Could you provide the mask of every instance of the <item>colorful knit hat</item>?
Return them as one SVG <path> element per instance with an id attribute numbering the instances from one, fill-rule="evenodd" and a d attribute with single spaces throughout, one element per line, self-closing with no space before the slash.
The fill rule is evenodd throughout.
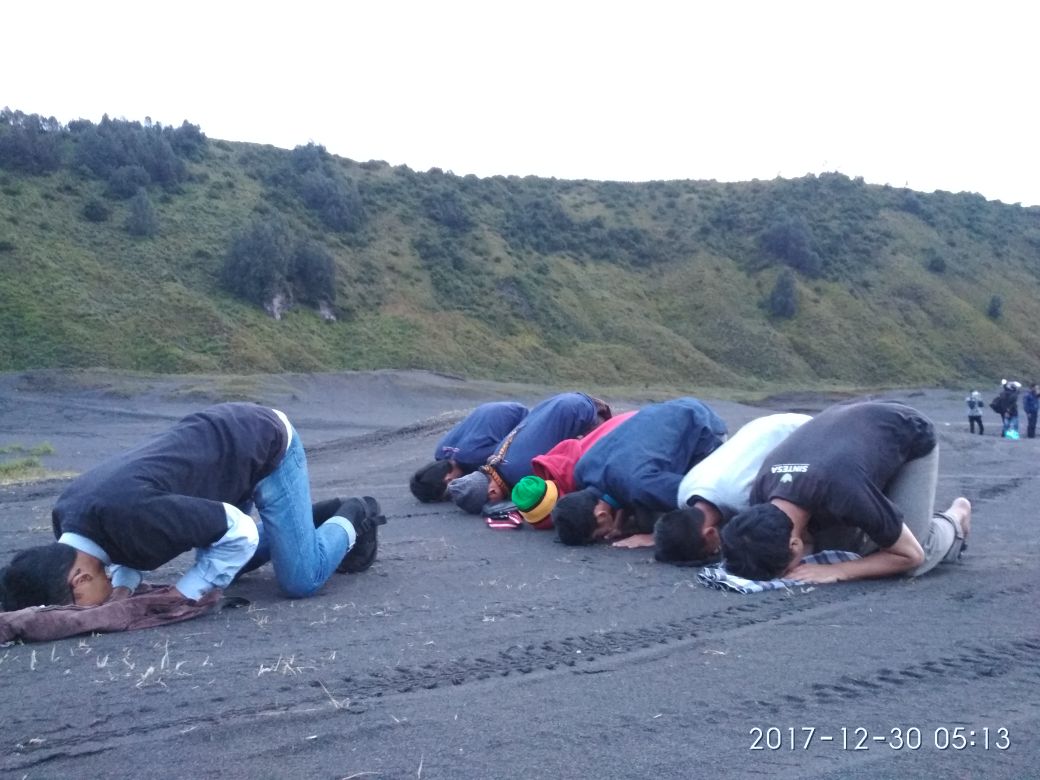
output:
<path id="1" fill-rule="evenodd" d="M 530 475 L 522 478 L 513 489 L 511 497 L 524 518 L 528 523 L 537 524 L 546 518 L 552 511 L 558 499 L 559 495 L 556 484 L 552 480 L 547 481 L 538 476 Z"/>

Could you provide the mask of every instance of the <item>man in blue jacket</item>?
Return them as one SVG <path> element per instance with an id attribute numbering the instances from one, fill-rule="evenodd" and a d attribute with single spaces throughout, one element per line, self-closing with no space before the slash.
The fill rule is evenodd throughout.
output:
<path id="1" fill-rule="evenodd" d="M 574 469 L 575 482 L 581 489 L 560 499 L 553 510 L 553 520 L 561 542 L 572 545 L 652 533 L 654 522 L 660 514 L 674 508 L 680 483 L 690 469 L 720 446 L 726 440 L 727 426 L 714 411 L 697 399 L 684 397 L 643 408 L 623 425 L 602 438 L 579 460 Z M 647 543 L 629 545 L 622 541 L 616 546 L 643 546 Z"/>
<path id="2" fill-rule="evenodd" d="M 480 469 L 449 483 L 448 492 L 451 500 L 468 513 L 478 514 L 486 503 L 505 500 L 509 497 L 513 486 L 523 477 L 534 473 L 532 461 L 536 456 L 546 453 L 563 440 L 583 436 L 611 417 L 612 413 L 607 403 L 583 393 L 569 392 L 551 397 L 537 404 L 523 420 L 499 442 L 495 450 Z"/>
<path id="3" fill-rule="evenodd" d="M 447 496 L 447 485 L 455 479 L 475 471 L 493 455 L 499 444 L 528 414 L 529 410 L 521 403 L 509 401 L 487 403 L 480 405 L 449 431 L 438 443 L 434 452 L 434 461 L 417 470 L 410 480 L 411 493 L 420 501 L 426 503 L 444 500 Z"/>

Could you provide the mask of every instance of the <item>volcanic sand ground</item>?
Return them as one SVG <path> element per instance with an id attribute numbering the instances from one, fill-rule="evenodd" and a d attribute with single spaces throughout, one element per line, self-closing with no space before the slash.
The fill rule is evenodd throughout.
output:
<path id="1" fill-rule="evenodd" d="M 564 547 L 536 530 L 494 531 L 448 504 L 422 506 L 407 491 L 407 477 L 429 457 L 439 436 L 477 402 L 509 398 L 535 402 L 546 389 L 471 382 L 417 371 L 264 378 L 230 391 L 284 409 L 304 437 L 315 498 L 366 493 L 377 496 L 391 522 L 381 530 L 379 560 L 367 574 L 335 575 L 316 597 L 296 602 L 280 598 L 268 566 L 228 590 L 251 604 L 166 628 L 0 648 L 3 725 L 0 735 L 0 771 L 6 777 L 168 777 L 612 778 L 627 777 L 1035 777 L 1040 756 L 1040 527 L 1037 441 L 1002 441 L 991 413 L 985 437 L 968 435 L 962 393 L 936 390 L 885 394 L 916 406 L 937 421 L 941 450 L 938 506 L 963 493 L 975 504 L 971 548 L 961 564 L 945 565 L 918 580 L 859 582 L 753 595 L 724 594 L 696 584 L 693 570 L 657 564 L 649 551 Z M 0 375 L 0 446 L 52 444 L 47 467 L 80 471 L 228 394 L 220 381 L 35 373 Z M 50 540 L 49 510 L 67 480 L 0 487 L 0 564 L 21 548 Z M 818 411 L 830 400 L 809 393 L 773 399 L 760 407 L 708 400 L 732 428 L 770 411 Z M 896 749 L 879 740 L 896 729 L 919 729 L 921 747 Z M 172 582 L 191 562 L 184 556 L 155 573 L 151 581 Z M 620 410 L 637 406 L 639 399 L 609 399 Z"/>

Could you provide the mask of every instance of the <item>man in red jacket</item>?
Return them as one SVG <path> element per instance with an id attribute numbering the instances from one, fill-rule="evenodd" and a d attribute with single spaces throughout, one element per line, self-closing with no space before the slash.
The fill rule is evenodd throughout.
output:
<path id="1" fill-rule="evenodd" d="M 636 410 L 612 417 L 585 436 L 563 440 L 546 453 L 531 459 L 535 477 L 541 478 L 542 484 L 530 477 L 526 477 L 514 488 L 512 497 L 527 522 L 540 530 L 553 530 L 551 511 L 559 497 L 574 491 L 577 487 L 574 480 L 574 466 L 583 454 L 598 440 L 635 415 Z"/>

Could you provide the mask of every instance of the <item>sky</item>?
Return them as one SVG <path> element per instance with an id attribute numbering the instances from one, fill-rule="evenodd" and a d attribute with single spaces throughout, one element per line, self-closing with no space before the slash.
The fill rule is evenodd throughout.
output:
<path id="1" fill-rule="evenodd" d="M 836 171 L 868 181 L 924 191 L 977 192 L 991 200 L 1040 206 L 1040 2 L 873 0 L 717 0 L 713 2 L 582 0 L 425 0 L 336 1 L 140 0 L 54 0 L 3 4 L 0 106 L 67 120 L 108 116 L 178 125 L 187 118 L 210 137 L 291 147 L 312 141 L 343 157 L 468 174 L 635 181 L 678 179 L 741 181 Z"/>

